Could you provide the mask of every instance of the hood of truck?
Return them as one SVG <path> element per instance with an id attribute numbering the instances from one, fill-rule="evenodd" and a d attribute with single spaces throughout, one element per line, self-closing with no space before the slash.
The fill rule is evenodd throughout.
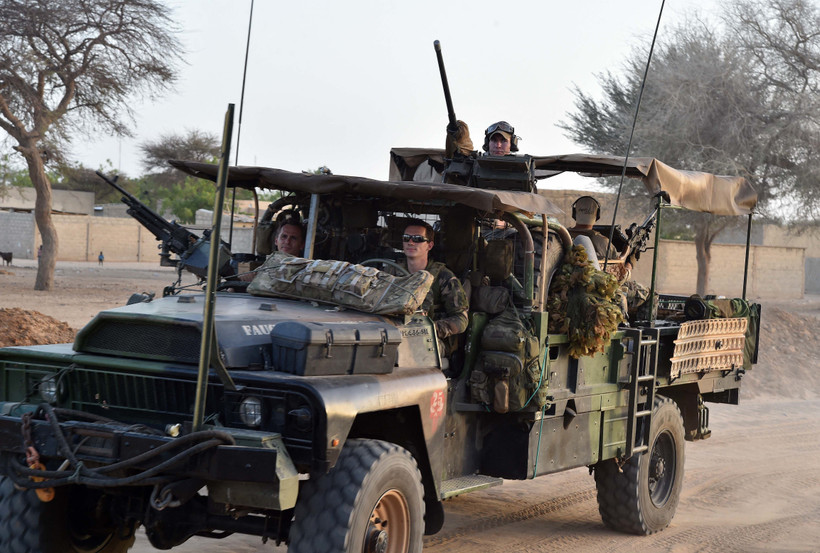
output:
<path id="1" fill-rule="evenodd" d="M 73 348 L 78 352 L 160 361 L 195 364 L 199 362 L 205 295 L 198 294 L 167 297 L 149 302 L 133 304 L 100 312 L 76 336 Z M 219 293 L 216 297 L 214 323 L 218 352 L 226 367 L 259 370 L 267 367 L 265 356 L 271 342 L 270 333 L 277 324 L 294 321 L 335 323 L 355 327 L 374 324 L 395 326 L 399 323 L 388 318 L 306 301 L 258 297 L 235 293 Z"/>

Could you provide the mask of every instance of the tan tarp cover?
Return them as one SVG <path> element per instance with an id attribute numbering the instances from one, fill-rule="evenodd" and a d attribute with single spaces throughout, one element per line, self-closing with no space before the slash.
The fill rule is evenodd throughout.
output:
<path id="1" fill-rule="evenodd" d="M 757 195 L 749 182 L 742 177 L 720 176 L 702 172 L 677 170 L 654 158 L 636 158 L 628 159 L 626 177 L 641 179 L 649 193 L 653 196 L 661 191 L 668 192 L 671 205 L 681 206 L 691 210 L 719 215 L 748 215 L 756 205 Z M 533 165 L 536 170 L 536 177 L 542 179 L 564 172 L 573 172 L 591 177 L 610 176 L 620 176 L 623 171 L 624 157 L 578 154 L 553 156 L 533 157 Z M 395 148 L 391 151 L 390 180 L 412 177 L 415 168 L 430 159 L 439 164 L 444 164 L 443 149 Z"/>
<path id="2" fill-rule="evenodd" d="M 543 196 L 526 192 L 487 190 L 449 184 L 422 182 L 394 182 L 347 176 L 305 174 L 270 168 L 238 166 L 229 168 L 228 181 L 230 186 L 249 188 L 260 187 L 295 192 L 323 194 L 344 193 L 420 202 L 446 201 L 465 205 L 486 212 L 520 212 L 528 214 L 560 215 L 564 212 Z M 171 165 L 191 175 L 215 181 L 218 165 L 194 162 L 171 160 Z"/>

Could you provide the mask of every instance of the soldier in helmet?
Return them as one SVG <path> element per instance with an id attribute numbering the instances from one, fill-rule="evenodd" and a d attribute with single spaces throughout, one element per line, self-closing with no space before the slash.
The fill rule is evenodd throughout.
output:
<path id="1" fill-rule="evenodd" d="M 518 145 L 519 138 L 514 131 L 514 127 L 505 121 L 499 121 L 489 126 L 485 131 L 485 136 L 483 146 L 483 151 L 492 156 L 500 156 L 509 155 L 519 150 Z M 456 124 L 457 128 L 453 130 L 448 127 L 445 156 L 451 158 L 457 152 L 467 156 L 473 154 L 473 145 L 467 124 L 460 120 Z"/>
<path id="2" fill-rule="evenodd" d="M 485 131 L 485 138 L 483 147 L 484 151 L 494 156 L 504 156 L 518 151 L 518 138 L 514 133 L 514 129 L 510 124 L 505 121 L 499 121 L 489 126 Z"/>
<path id="3" fill-rule="evenodd" d="M 448 356 L 453 350 L 453 342 L 447 338 L 463 333 L 468 325 L 468 310 L 469 306 L 467 296 L 459 280 L 443 263 L 432 261 L 429 257 L 429 252 L 434 247 L 435 232 L 430 224 L 420 219 L 413 219 L 406 225 L 402 238 L 403 249 L 406 259 L 406 267 L 410 274 L 424 269 L 434 275 L 434 282 L 421 307 L 434 321 L 438 338 L 444 343 L 446 351 L 442 352 L 442 356 Z"/>

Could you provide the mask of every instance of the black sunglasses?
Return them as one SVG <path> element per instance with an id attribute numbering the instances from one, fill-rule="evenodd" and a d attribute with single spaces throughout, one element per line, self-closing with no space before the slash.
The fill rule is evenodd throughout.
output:
<path id="1" fill-rule="evenodd" d="M 408 242 L 419 243 L 430 242 L 425 236 L 420 235 L 416 235 L 404 234 L 402 238 L 403 242 Z"/>

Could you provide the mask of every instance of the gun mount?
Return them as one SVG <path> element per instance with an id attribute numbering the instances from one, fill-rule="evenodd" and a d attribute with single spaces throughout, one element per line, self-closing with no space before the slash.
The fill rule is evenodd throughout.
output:
<path id="1" fill-rule="evenodd" d="M 127 213 L 140 223 L 160 241 L 160 266 L 177 267 L 179 271 L 187 270 L 201 279 L 206 279 L 210 247 L 210 231 L 204 231 L 202 238 L 174 221 L 169 221 L 151 209 L 134 196 L 116 183 L 118 177 L 110 178 L 100 171 L 95 171 L 99 177 L 122 194 L 121 201 L 128 206 Z M 231 265 L 231 255 L 227 244 L 221 243 L 219 274 L 224 277 L 235 273 Z M 172 259 L 170 254 L 176 254 L 179 259 Z"/>
<path id="2" fill-rule="evenodd" d="M 487 155 L 467 156 L 456 154 L 452 159 L 448 160 L 444 172 L 445 182 L 464 185 L 479 188 L 531 192 L 536 189 L 536 179 L 531 155 L 491 156 Z"/>

